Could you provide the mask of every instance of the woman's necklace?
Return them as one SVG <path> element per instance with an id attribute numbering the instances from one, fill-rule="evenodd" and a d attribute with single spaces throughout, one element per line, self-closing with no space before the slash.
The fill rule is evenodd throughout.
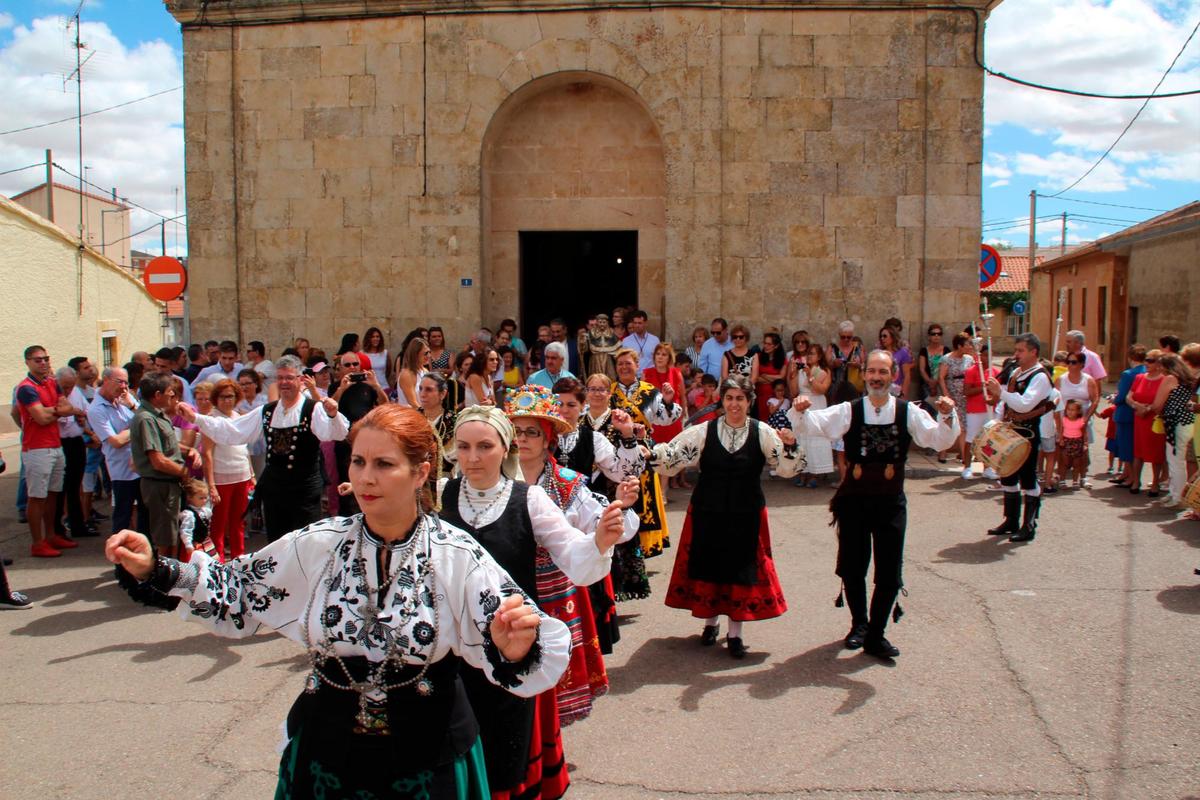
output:
<path id="1" fill-rule="evenodd" d="M 487 491 L 475 489 L 463 480 L 467 490 L 461 493 L 473 517 L 469 525 L 474 529 L 478 529 L 481 520 L 485 518 L 495 507 L 505 495 L 509 480 L 502 476 L 496 495 L 489 502 L 478 504 L 472 493 L 477 494 L 479 498 L 487 498 Z"/>
<path id="2" fill-rule="evenodd" d="M 729 431 L 730 441 L 729 452 L 734 453 L 738 451 L 745 440 L 749 433 L 749 426 L 744 418 L 740 427 L 731 424 L 723 417 L 720 423 Z"/>
<path id="3" fill-rule="evenodd" d="M 383 660 L 369 664 L 363 681 L 356 681 L 334 645 L 334 639 L 324 614 L 320 622 L 323 641 L 319 647 L 313 645 L 310 629 L 311 614 L 321 587 L 326 586 L 323 605 L 328 606 L 331 593 L 332 574 L 340 546 L 332 551 L 323 568 L 310 596 L 301 624 L 302 638 L 312 664 L 312 670 L 305 683 L 305 693 L 312 694 L 318 691 L 321 683 L 342 691 L 354 691 L 359 693 L 358 732 L 380 735 L 391 734 L 385 711 L 372 713 L 371 694 L 383 694 L 415 683 L 418 695 L 429 696 L 434 692 L 433 683 L 426 676 L 437 650 L 439 627 L 438 605 L 435 599 L 432 604 L 433 628 L 428 657 L 424 659 L 418 672 L 408 679 L 389 683 L 385 680 L 388 667 L 402 668 L 406 662 L 398 642 L 402 638 L 389 628 L 385 634 L 386 642 Z M 428 518 L 422 515 L 411 537 L 394 552 L 400 564 L 379 589 L 382 594 L 396 583 L 402 570 L 424 534 L 424 559 L 417 558 L 417 574 L 410 592 L 397 605 L 411 617 L 415 617 L 421 594 L 426 588 L 426 579 L 435 583 L 435 571 L 432 559 L 431 540 L 426 530 Z M 378 627 L 379 610 L 369 596 L 359 614 L 364 618 L 359 641 L 366 641 L 372 630 Z M 338 683 L 321 671 L 321 667 L 330 657 L 337 663 L 348 683 Z M 353 563 L 362 559 L 363 542 L 366 536 L 364 522 L 357 532 Z M 370 587 L 364 576 L 364 585 L 370 595 Z"/>

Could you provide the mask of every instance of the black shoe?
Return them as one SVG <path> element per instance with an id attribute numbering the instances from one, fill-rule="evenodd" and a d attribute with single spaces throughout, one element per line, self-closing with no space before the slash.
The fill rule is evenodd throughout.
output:
<path id="1" fill-rule="evenodd" d="M 727 648 L 732 658 L 739 659 L 744 659 L 747 652 L 747 649 L 741 637 L 727 637 Z"/>
<path id="2" fill-rule="evenodd" d="M 91 515 L 91 521 L 99 521 L 108 520 L 109 516 L 102 513 L 98 511 L 93 511 Z"/>
<path id="3" fill-rule="evenodd" d="M 868 627 L 866 623 L 855 623 L 852 627 L 844 640 L 844 644 L 847 649 L 854 650 L 862 648 L 867 635 Z"/>
<path id="4" fill-rule="evenodd" d="M 6 594 L 0 594 L 0 610 L 24 610 L 33 607 L 27 596 L 19 592 L 11 591 Z"/>
<path id="5" fill-rule="evenodd" d="M 701 637 L 701 645 L 706 646 L 711 646 L 717 643 L 719 630 L 719 626 L 715 625 L 705 625 Z"/>
<path id="6" fill-rule="evenodd" d="M 1020 530 L 1009 538 L 1010 542 L 1020 543 L 1034 540 L 1036 533 L 1038 516 L 1040 509 L 1041 497 L 1032 497 L 1026 496 L 1024 502 L 1024 518 Z"/>
<path id="7" fill-rule="evenodd" d="M 13 559 L 6 557 L 2 558 L 2 563 L 5 567 L 13 565 Z"/>
<path id="8" fill-rule="evenodd" d="M 869 637 L 864 641 L 863 648 L 864 652 L 873 656 L 884 659 L 894 659 L 900 655 L 900 650 L 893 645 L 883 636 Z"/>
<path id="9" fill-rule="evenodd" d="M 1021 508 L 1021 495 L 1016 492 L 1004 492 L 1004 520 L 1000 526 L 988 530 L 986 534 L 995 536 L 1016 534 L 1019 529 L 1019 520 Z"/>
<path id="10" fill-rule="evenodd" d="M 28 524 L 28 520 L 27 516 L 25 512 L 18 512 L 17 520 L 21 524 Z"/>
<path id="11" fill-rule="evenodd" d="M 81 538 L 90 538 L 100 536 L 99 530 L 93 525 L 89 524 L 79 531 L 72 531 L 71 537 L 76 539 Z"/>

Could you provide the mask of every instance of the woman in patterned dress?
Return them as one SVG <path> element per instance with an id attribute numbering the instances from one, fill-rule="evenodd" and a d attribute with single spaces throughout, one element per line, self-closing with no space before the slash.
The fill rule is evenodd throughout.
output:
<path id="1" fill-rule="evenodd" d="M 701 474 L 690 503 L 666 599 L 667 606 L 689 610 L 694 616 L 705 620 L 700 643 L 707 646 L 717 643 L 720 615 L 728 616 L 727 647 L 732 658 L 743 659 L 747 651 L 741 635 L 743 621 L 769 619 L 782 615 L 788 608 L 772 561 L 767 512 L 761 484 L 762 467 L 768 466 L 787 479 L 804 469 L 804 459 L 790 428 L 777 432 L 747 415 L 755 397 L 749 379 L 738 375 L 721 382 L 722 417 L 687 429 L 669 444 L 655 446 L 651 465 L 659 472 L 670 475 L 690 466 L 698 466 Z"/>
<path id="2" fill-rule="evenodd" d="M 941 388 L 941 395 L 950 397 L 955 402 L 955 412 L 958 417 L 961 431 L 966 432 L 966 408 L 965 381 L 967 372 L 974 367 L 974 359 L 970 353 L 971 347 L 970 337 L 964 332 L 956 333 L 952 340 L 952 351 L 942 356 L 939 365 L 939 384 Z M 959 459 L 963 466 L 961 478 L 969 480 L 972 476 L 969 450 L 970 444 L 963 432 L 955 445 L 959 453 Z"/>
<path id="3" fill-rule="evenodd" d="M 433 516 L 426 481 L 437 451 L 431 428 L 416 410 L 389 405 L 376 408 L 354 426 L 350 484 L 364 513 L 325 520 L 287 534 L 259 551 L 222 564 L 201 550 L 187 564 L 157 555 L 144 535 L 126 529 L 107 540 L 106 556 L 117 565 L 118 580 L 137 600 L 159 607 L 179 607 L 183 616 L 224 636 L 241 639 L 271 628 L 304 646 L 312 661 L 305 688 L 287 717 L 288 742 L 281 759 L 276 797 L 285 800 L 320 797 L 486 798 L 489 793 L 477 723 L 461 692 L 460 659 L 494 684 L 528 698 L 552 688 L 568 664 L 569 633 L 560 622 L 541 614 L 508 574 L 469 536 Z"/>
<path id="4" fill-rule="evenodd" d="M 730 330 L 733 347 L 724 354 L 722 361 L 722 380 L 732 375 L 741 375 L 747 377 L 751 382 L 752 387 L 757 381 L 759 368 L 758 359 L 749 347 L 750 332 L 744 325 L 736 324 Z"/>
<path id="5" fill-rule="evenodd" d="M 558 444 L 558 437 L 568 432 L 571 426 L 560 412 L 561 401 L 549 390 L 539 385 L 524 385 L 508 395 L 504 409 L 514 427 L 522 474 L 526 484 L 540 486 L 563 512 L 571 525 L 586 533 L 592 532 L 609 500 L 589 490 L 586 476 L 557 463 L 550 450 Z M 539 608 L 566 624 L 572 635 L 571 661 L 556 689 L 560 724 L 566 726 L 591 714 L 593 699 L 607 693 L 608 683 L 595 613 L 588 588 L 575 586 L 557 566 L 546 549 L 540 546 L 537 551 L 537 591 Z M 629 509 L 637 499 L 638 480 L 630 477 L 618 485 L 618 501 L 624 510 L 625 526 L 621 541 L 628 541 L 636 536 L 639 523 L 637 516 Z"/>

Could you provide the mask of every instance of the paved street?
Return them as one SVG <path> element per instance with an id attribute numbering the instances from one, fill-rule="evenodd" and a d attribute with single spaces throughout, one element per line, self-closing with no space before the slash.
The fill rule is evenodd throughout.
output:
<path id="1" fill-rule="evenodd" d="M 791 609 L 783 618 L 745 627 L 750 657 L 736 663 L 721 649 L 698 646 L 700 622 L 661 604 L 673 553 L 653 561 L 655 597 L 621 606 L 627 624 L 609 665 L 612 688 L 591 717 L 565 730 L 576 799 L 778 797 L 827 798 L 1180 798 L 1200 796 L 1197 616 L 1200 612 L 1200 523 L 1181 522 L 1100 481 L 1092 494 L 1067 491 L 1047 500 L 1037 541 L 1018 547 L 982 534 L 999 516 L 999 496 L 977 479 L 966 489 L 955 473 L 919 455 L 909 489 L 906 617 L 888 632 L 904 653 L 893 666 L 840 649 L 849 614 L 833 605 L 837 591 L 827 489 L 806 490 L 773 480 L 768 489 L 776 561 Z M 17 453 L 6 449 L 10 471 L 0 479 L 0 550 L 19 557 L 9 576 L 37 602 L 35 610 L 0 614 L 0 723 L 5 731 L 0 796 L 6 800 L 121 797 L 266 798 L 273 788 L 280 723 L 301 684 L 306 662 L 296 645 L 269 635 L 236 642 L 217 639 L 172 615 L 144 611 L 117 590 L 97 539 L 55 561 L 30 561 L 27 534 L 12 511 Z M 672 531 L 680 530 L 686 496 L 676 491 L 669 507 Z"/>

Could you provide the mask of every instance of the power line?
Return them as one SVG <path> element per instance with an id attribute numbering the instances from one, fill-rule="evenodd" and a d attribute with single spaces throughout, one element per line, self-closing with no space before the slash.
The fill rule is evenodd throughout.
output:
<path id="1" fill-rule="evenodd" d="M 1169 209 L 1161 209 L 1120 204 L 1104 202 L 1062 197 L 1055 195 L 1044 195 L 1038 192 L 1037 197 L 1047 199 L 1055 199 L 1064 202 L 1070 202 L 1119 208 L 1163 213 L 1169 211 Z"/>
<path id="2" fill-rule="evenodd" d="M 1116 139 L 1091 167 L 1082 175 L 1067 187 L 1049 197 L 1055 198 L 1074 188 L 1089 175 L 1104 161 L 1134 124 L 1148 105 L 1153 96 L 1153 92 L 1157 91 L 1170 73 L 1200 28 L 1200 21 L 1196 25 L 1159 80 L 1151 94 L 1145 100 Z"/>
<path id="3" fill-rule="evenodd" d="M 163 90 L 108 107 L 61 119 L 10 130 L 0 131 L 0 136 L 12 134 L 78 120 L 82 117 L 86 117 L 102 113 L 126 106 L 182 89 L 182 85 Z"/>
<path id="4" fill-rule="evenodd" d="M 28 165 L 24 167 L 13 169 L 8 170 L 0 172 L 0 176 L 6 175 L 24 171 L 36 167 L 40 167 L 44 166 L 44 162 L 40 162 L 34 164 Z"/>
<path id="5" fill-rule="evenodd" d="M 157 222 L 143 229 L 116 240 L 104 243 L 104 247 L 111 246 L 148 232 L 166 222 L 176 221 L 186 217 L 186 214 L 182 214 L 175 217 L 169 218 L 163 218 L 162 222 Z"/>
<path id="6" fill-rule="evenodd" d="M 108 193 L 109 189 L 93 183 L 76 175 L 63 167 L 56 162 L 52 162 L 54 167 L 71 177 L 81 181 L 81 183 L 101 192 Z M 130 200 L 126 197 L 120 197 L 121 202 L 137 208 L 158 217 L 163 220 L 168 219 L 164 215 Z"/>

